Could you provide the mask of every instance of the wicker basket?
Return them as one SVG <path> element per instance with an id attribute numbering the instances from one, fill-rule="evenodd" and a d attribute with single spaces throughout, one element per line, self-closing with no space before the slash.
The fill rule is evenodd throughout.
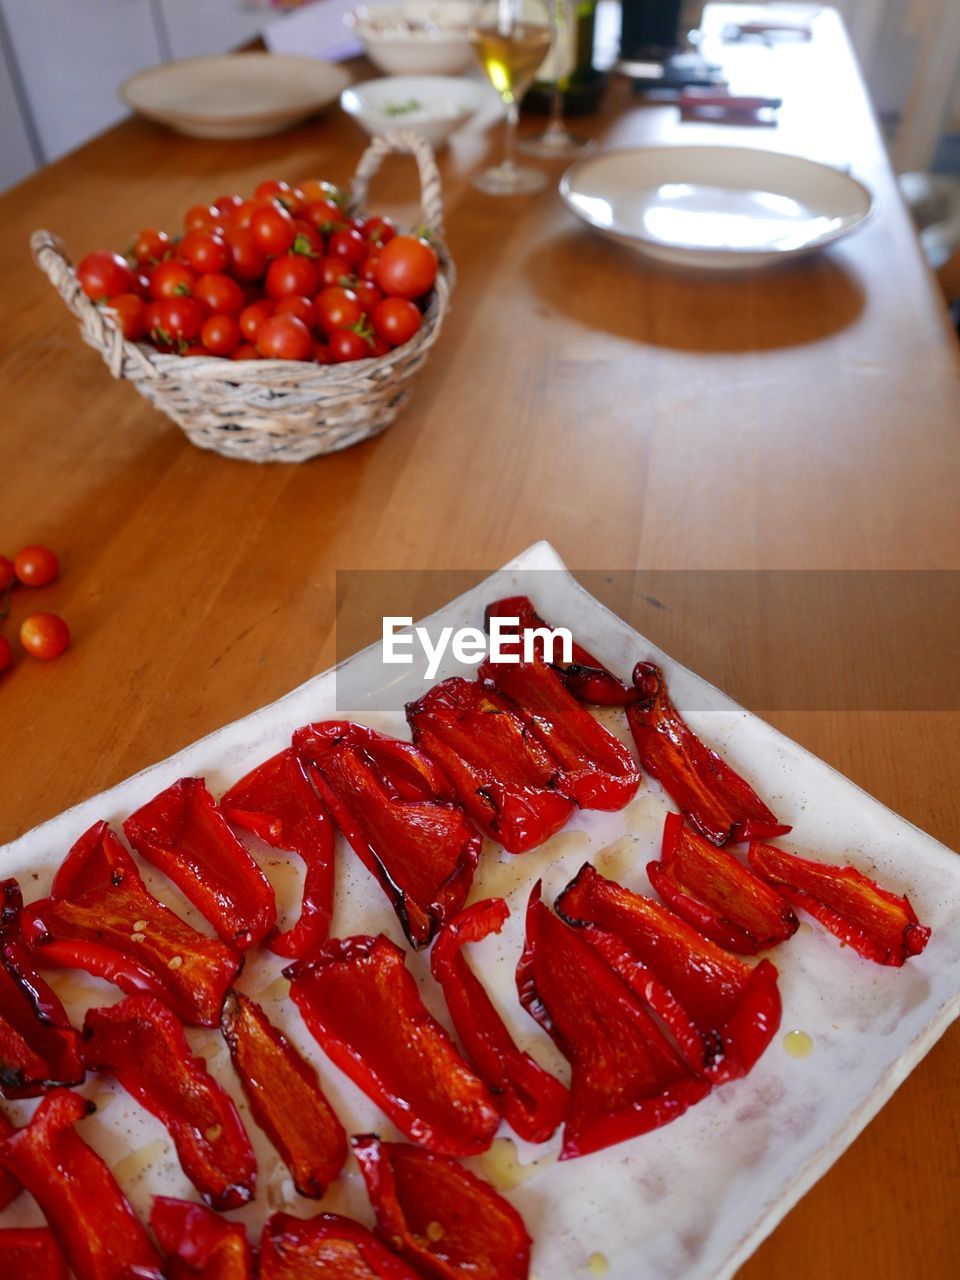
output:
<path id="1" fill-rule="evenodd" d="M 83 340 L 100 352 L 113 377 L 129 379 L 143 395 L 177 423 L 193 444 L 239 460 L 296 462 L 348 447 L 387 429 L 408 400 L 415 377 L 437 337 L 448 306 L 455 273 L 445 248 L 440 178 L 430 145 L 416 133 L 399 132 L 374 138 L 361 158 L 352 182 L 350 212 L 364 208 L 368 184 L 390 152 L 413 154 L 419 167 L 423 224 L 431 230 L 440 263 L 434 294 L 415 338 L 381 357 L 337 366 L 274 360 L 232 362 L 224 358 L 182 357 L 156 352 L 151 346 L 125 341 L 112 313 L 95 305 L 82 291 L 62 241 L 47 231 L 36 231 L 30 240 L 34 257 L 79 321 Z"/>

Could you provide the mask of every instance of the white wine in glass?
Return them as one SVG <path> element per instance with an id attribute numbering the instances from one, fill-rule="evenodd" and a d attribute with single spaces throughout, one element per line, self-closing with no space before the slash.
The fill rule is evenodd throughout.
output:
<path id="1" fill-rule="evenodd" d="M 549 11 L 543 0 L 480 0 L 475 7 L 470 38 L 486 73 L 507 108 L 504 157 L 500 164 L 475 176 L 472 180 L 474 186 L 488 194 L 507 195 L 533 192 L 545 186 L 546 177 L 540 170 L 517 166 L 515 159 L 515 136 L 521 98 L 530 85 L 550 46 L 551 38 Z"/>

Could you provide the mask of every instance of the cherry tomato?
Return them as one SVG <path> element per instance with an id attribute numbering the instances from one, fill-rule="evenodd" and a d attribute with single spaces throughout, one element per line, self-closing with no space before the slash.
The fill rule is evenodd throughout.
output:
<path id="1" fill-rule="evenodd" d="M 262 323 L 257 333 L 256 343 L 257 349 L 264 358 L 303 361 L 313 360 L 316 345 L 309 329 L 301 320 L 289 314 L 271 316 Z"/>
<path id="2" fill-rule="evenodd" d="M 140 341 L 146 336 L 147 328 L 144 316 L 146 304 L 138 294 L 124 293 L 109 299 L 107 304 L 110 309 L 116 312 L 124 338 L 130 341 Z"/>
<path id="3" fill-rule="evenodd" d="M 175 297 L 162 300 L 159 314 L 160 322 L 159 327 L 164 335 L 175 343 L 190 343 L 199 337 L 206 317 L 206 311 L 202 304 L 192 297 Z"/>
<path id="4" fill-rule="evenodd" d="M 228 233 L 231 229 L 248 230 L 254 212 L 258 206 L 254 200 L 244 200 L 226 215 Z"/>
<path id="5" fill-rule="evenodd" d="M 374 273 L 374 280 L 385 295 L 416 299 L 427 293 L 434 283 L 437 271 L 437 256 L 432 247 L 423 240 L 410 236 L 401 235 L 395 237 L 379 250 L 379 260 Z"/>
<path id="6" fill-rule="evenodd" d="M 157 342 L 161 324 L 162 308 L 162 300 L 154 300 L 146 304 L 143 316 L 147 334 L 153 342 Z"/>
<path id="7" fill-rule="evenodd" d="M 339 225 L 342 220 L 341 210 L 335 203 L 327 199 L 321 199 L 307 204 L 302 213 L 301 218 L 320 231 L 328 230 L 332 225 Z"/>
<path id="8" fill-rule="evenodd" d="M 319 273 L 313 260 L 301 254 L 289 253 L 275 258 L 270 264 L 264 283 L 265 292 L 269 297 L 278 298 L 290 295 L 313 295 L 319 286 Z"/>
<path id="9" fill-rule="evenodd" d="M 19 551 L 14 558 L 14 567 L 17 579 L 24 585 L 32 587 L 41 587 L 53 582 L 59 574 L 59 562 L 54 552 L 43 545 L 28 545 Z"/>
<path id="10" fill-rule="evenodd" d="M 232 215 L 236 209 L 240 208 L 244 202 L 243 198 L 237 194 L 228 194 L 219 197 L 215 200 L 213 206 L 221 216 L 228 217 Z"/>
<path id="11" fill-rule="evenodd" d="M 360 265 L 368 254 L 368 247 L 361 234 L 353 229 L 336 230 L 329 238 L 327 248 L 330 255 L 342 258 L 351 268 Z"/>
<path id="12" fill-rule="evenodd" d="M 372 349 L 371 354 L 375 357 L 379 357 L 386 354 L 392 349 L 389 343 L 378 335 L 374 333 L 372 343 Z"/>
<path id="13" fill-rule="evenodd" d="M 189 357 L 208 357 L 214 354 L 201 342 L 196 342 L 184 347 L 179 352 L 180 356 L 184 358 Z"/>
<path id="14" fill-rule="evenodd" d="M 334 361 L 338 363 L 355 361 L 369 357 L 373 354 L 373 345 L 371 341 L 352 329 L 346 328 L 334 330 L 329 339 L 329 348 Z"/>
<path id="15" fill-rule="evenodd" d="M 184 220 L 184 224 L 187 232 L 196 230 L 207 231 L 220 225 L 221 219 L 220 211 L 216 207 L 207 205 L 196 205 L 187 210 Z"/>
<path id="16" fill-rule="evenodd" d="M 331 202 L 338 210 L 346 204 L 346 195 L 334 184 L 321 180 L 308 179 L 300 183 L 299 187 L 306 201 L 313 202 L 326 200 Z"/>
<path id="17" fill-rule="evenodd" d="M 17 577 L 15 569 L 14 562 L 5 556 L 0 555 L 0 592 L 3 592 L 15 582 Z"/>
<path id="18" fill-rule="evenodd" d="M 339 329 L 345 329 L 358 323 L 363 315 L 363 309 L 356 294 L 352 290 L 341 287 L 332 287 L 319 292 L 314 299 L 314 308 L 318 330 L 328 335 Z"/>
<path id="19" fill-rule="evenodd" d="M 254 342 L 260 327 L 264 321 L 274 314 L 276 305 L 273 300 L 263 299 L 246 307 L 239 316 L 239 324 L 243 337 L 249 342 Z"/>
<path id="20" fill-rule="evenodd" d="M 197 280 L 197 274 L 184 262 L 169 260 L 156 265 L 150 277 L 150 296 L 156 300 L 187 296 L 191 295 Z"/>
<path id="21" fill-rule="evenodd" d="M 348 286 L 356 295 L 365 313 L 370 314 L 383 297 L 376 285 L 368 281 L 360 280 Z"/>
<path id="22" fill-rule="evenodd" d="M 282 180 L 266 180 L 258 186 L 254 193 L 256 199 L 260 200 L 271 199 L 278 202 L 292 214 L 300 213 L 305 203 L 304 193 L 299 189 Z"/>
<path id="23" fill-rule="evenodd" d="M 126 260 L 117 254 L 109 252 L 97 252 L 87 255 L 77 266 L 77 277 L 86 295 L 95 300 L 100 300 L 124 293 L 136 292 L 137 278 Z"/>
<path id="24" fill-rule="evenodd" d="M 319 231 L 309 223 L 300 218 L 294 218 L 295 238 L 292 251 L 309 256 L 320 257 L 324 254 L 324 243 L 323 238 Z"/>
<path id="25" fill-rule="evenodd" d="M 258 360 L 261 358 L 256 346 L 250 343 L 244 343 L 233 351 L 230 358 L 235 361 L 254 360 Z"/>
<path id="26" fill-rule="evenodd" d="M 152 265 L 164 259 L 172 249 L 171 239 L 165 232 L 155 229 L 147 229 L 140 232 L 133 243 L 132 250 L 137 262 L 142 265 Z"/>
<path id="27" fill-rule="evenodd" d="M 314 362 L 323 365 L 333 364 L 333 358 L 328 345 L 322 342 L 315 343 L 314 358 Z"/>
<path id="28" fill-rule="evenodd" d="M 370 253 L 359 266 L 357 270 L 357 274 L 361 280 L 375 282 L 376 271 L 379 263 L 379 249 Z"/>
<path id="29" fill-rule="evenodd" d="M 212 354 L 220 357 L 230 355 L 242 342 L 242 334 L 236 316 L 228 314 L 217 314 L 206 319 L 201 330 L 201 339 L 204 347 Z"/>
<path id="30" fill-rule="evenodd" d="M 385 244 L 396 236 L 397 232 L 396 226 L 390 218 L 386 216 L 375 215 L 366 219 L 362 228 L 362 232 L 369 243 L 379 245 Z"/>
<path id="31" fill-rule="evenodd" d="M 337 286 L 349 287 L 352 280 L 349 265 L 340 257 L 325 256 L 320 258 L 317 264 L 320 286 L 325 289 Z"/>
<path id="32" fill-rule="evenodd" d="M 316 318 L 313 303 L 309 297 L 294 295 L 286 295 L 277 302 L 275 314 L 293 314 L 311 329 L 315 326 Z"/>
<path id="33" fill-rule="evenodd" d="M 421 313 L 413 302 L 399 297 L 389 297 L 378 303 L 371 314 L 371 320 L 375 333 L 393 347 L 406 343 L 419 331 L 422 321 Z"/>
<path id="34" fill-rule="evenodd" d="M 291 247 L 295 238 L 295 230 L 292 217 L 286 209 L 270 201 L 269 204 L 258 206 L 251 217 L 250 231 L 255 241 L 264 253 L 273 256 L 286 253 Z"/>
<path id="35" fill-rule="evenodd" d="M 31 656 L 45 660 L 59 657 L 70 645 L 70 633 L 66 623 L 57 614 L 47 613 L 39 613 L 25 618 L 20 629 L 20 638 L 22 646 Z"/>
<path id="36" fill-rule="evenodd" d="M 240 281 L 249 282 L 261 279 L 267 268 L 267 257 L 249 229 L 238 227 L 229 229 L 226 235 L 232 258 L 231 269 L 233 276 Z"/>
<path id="37" fill-rule="evenodd" d="M 6 670 L 11 665 L 12 659 L 12 651 L 9 642 L 2 636 L 0 636 L 0 673 Z"/>
<path id="38" fill-rule="evenodd" d="M 224 272 L 231 262 L 231 253 L 226 241 L 220 236 L 201 231 L 194 231 L 186 234 L 177 246 L 177 253 L 180 259 L 193 268 L 199 274 Z"/>
<path id="39" fill-rule="evenodd" d="M 193 296 L 203 303 L 213 314 L 239 315 L 246 304 L 244 290 L 238 282 L 226 274 L 214 273 L 201 276 L 195 286 Z"/>

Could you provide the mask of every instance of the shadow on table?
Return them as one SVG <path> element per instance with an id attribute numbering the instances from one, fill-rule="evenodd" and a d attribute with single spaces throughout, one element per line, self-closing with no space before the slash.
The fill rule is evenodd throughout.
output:
<path id="1" fill-rule="evenodd" d="M 763 271 L 749 272 L 727 277 L 675 270 L 640 257 L 626 248 L 585 231 L 571 229 L 543 242 L 527 261 L 524 272 L 544 303 L 586 326 L 624 338 L 681 351 L 727 353 L 778 349 L 815 342 L 833 335 L 853 323 L 864 309 L 864 292 L 856 276 L 826 253 Z"/>

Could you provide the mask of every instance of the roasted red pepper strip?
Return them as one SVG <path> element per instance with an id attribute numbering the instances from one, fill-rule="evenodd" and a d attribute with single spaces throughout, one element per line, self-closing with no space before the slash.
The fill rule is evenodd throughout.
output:
<path id="1" fill-rule="evenodd" d="M 467 1057 L 491 1091 L 500 1112 L 519 1136 L 535 1144 L 547 1141 L 564 1118 L 568 1096 L 566 1088 L 523 1051 L 517 1047 L 487 993 L 460 951 L 465 942 L 478 942 L 493 932 L 499 933 L 510 913 L 504 899 L 489 899 L 467 907 L 444 927 L 434 944 L 430 955 L 431 971 L 443 990 L 445 1001 Z"/>
<path id="2" fill-rule="evenodd" d="M 570 693 L 580 702 L 594 705 L 625 706 L 632 695 L 632 691 L 606 668 L 589 652 L 573 640 L 571 647 L 571 663 L 567 664 L 557 661 L 551 663 Z M 494 602 L 486 607 L 484 623 L 485 628 L 489 633 L 491 617 L 519 619 L 520 633 L 542 630 L 553 632 L 555 628 L 539 615 L 527 596 L 515 596 Z M 545 658 L 542 640 L 536 653 Z"/>
<path id="3" fill-rule="evenodd" d="M 158 1254 L 104 1161 L 74 1130 L 75 1123 L 95 1110 L 94 1103 L 66 1089 L 55 1089 L 41 1101 L 28 1124 L 0 1143 L 0 1164 L 17 1177 L 38 1202 L 68 1259 L 77 1280 L 161 1280 L 162 1272 Z"/>
<path id="4" fill-rule="evenodd" d="M 306 763 L 311 780 L 356 854 L 376 878 L 392 904 L 413 947 L 422 947 L 430 941 L 443 921 L 462 907 L 471 885 L 483 841 L 473 830 L 436 765 L 413 746 L 350 722 L 335 721 L 307 726 L 294 734 L 294 748 Z"/>
<path id="5" fill-rule="evenodd" d="M 166 1266 L 168 1280 L 253 1280 L 254 1272 L 253 1253 L 242 1223 L 228 1222 L 203 1205 L 167 1197 L 155 1197 L 150 1217 L 150 1224 L 167 1259 Z"/>
<path id="6" fill-rule="evenodd" d="M 479 667 L 478 677 L 486 685 L 495 687 L 519 713 L 528 731 L 540 741 L 562 768 L 561 789 L 584 809 L 615 810 L 623 808 L 635 794 L 641 781 L 641 772 L 625 745 L 605 728 L 569 693 L 558 674 L 538 657 L 531 662 L 494 662 L 487 658 Z"/>
<path id="7" fill-rule="evenodd" d="M 45 1228 L 0 1228 L 0 1272 L 5 1280 L 68 1280 L 67 1263 L 51 1231 Z"/>
<path id="8" fill-rule="evenodd" d="M 129 841 L 140 854 L 169 877 L 212 924 L 223 941 L 241 951 L 265 939 L 276 923 L 276 903 L 271 885 L 253 859 L 233 833 L 201 778 L 182 778 L 127 818 L 122 826 Z"/>
<path id="9" fill-rule="evenodd" d="M 851 866 L 837 866 L 806 859 L 764 844 L 752 844 L 748 855 L 751 866 L 791 904 L 809 913 L 829 931 L 865 958 L 880 964 L 900 967 L 910 956 L 920 954 L 927 945 L 931 932 L 929 927 L 921 925 L 909 900 L 885 889 Z"/>
<path id="10" fill-rule="evenodd" d="M 60 1001 L 36 970 L 20 932 L 22 897 L 17 880 L 10 879 L 0 883 L 0 1097 L 15 1099 L 37 1096 L 55 1085 L 78 1084 L 85 1074 L 79 1055 L 79 1034 L 72 1026 Z"/>
<path id="11" fill-rule="evenodd" d="M 648 864 L 647 873 L 653 887 L 674 911 L 708 938 L 730 951 L 742 954 L 754 954 L 789 938 L 798 928 L 798 920 L 786 901 L 728 851 L 714 846 L 686 827 L 680 815 L 672 813 L 666 816 L 662 840 L 661 861 Z"/>
<path id="12" fill-rule="evenodd" d="M 307 1063 L 276 1027 L 269 1022 L 260 1005 L 240 993 L 229 996 L 222 1015 L 222 1029 L 253 1114 L 290 1170 L 299 1195 L 320 1199 L 347 1159 L 346 1133 L 322 1091 L 314 1068 Z"/>
<path id="13" fill-rule="evenodd" d="M 273 934 L 268 946 L 276 954 L 293 959 L 305 957 L 328 936 L 333 909 L 334 877 L 334 826 L 330 815 L 310 784 L 304 765 L 291 747 L 254 769 L 238 782 L 221 798 L 220 809 L 231 823 L 253 833 L 275 848 L 294 852 L 302 858 L 306 867 L 301 911 L 296 925 L 282 934 Z"/>
<path id="14" fill-rule="evenodd" d="M 572 1067 L 569 1105 L 560 1160 L 581 1156 L 660 1127 L 674 1119 L 709 1092 L 710 1083 L 694 1076 L 632 991 L 585 940 L 580 932 L 563 922 L 542 903 L 539 881 L 529 896 L 525 947 L 516 974 L 521 1003 L 551 1036 Z"/>
<path id="15" fill-rule="evenodd" d="M 164 1125 L 173 1140 L 184 1172 L 210 1207 L 231 1210 L 251 1200 L 256 1183 L 256 1162 L 250 1142 L 232 1099 L 206 1069 L 205 1060 L 193 1056 L 178 1019 L 165 1005 L 150 995 L 129 996 L 113 1007 L 89 1009 L 85 1021 L 84 1058 L 91 1069 L 112 1072 L 126 1090 Z"/>
<path id="16" fill-rule="evenodd" d="M 697 930 L 650 898 L 632 892 L 600 875 L 587 863 L 557 900 L 556 911 L 571 923 L 584 926 L 585 936 L 669 1028 L 694 1071 L 708 1075 L 714 1084 L 747 1074 L 777 1031 L 782 1013 L 775 967 L 765 959 L 752 968 L 702 936 Z"/>
<path id="17" fill-rule="evenodd" d="M 278 1212 L 268 1219 L 261 1239 L 259 1280 L 423 1280 L 405 1262 L 390 1252 L 363 1226 L 349 1218 L 325 1213 L 306 1220 Z"/>
<path id="18" fill-rule="evenodd" d="M 333 1062 L 384 1111 L 405 1135 L 432 1150 L 451 1155 L 472 1155 L 488 1149 L 500 1120 L 490 1092 L 457 1052 L 446 1031 L 425 1008 L 415 980 L 406 968 L 404 952 L 383 934 L 329 941 L 314 960 L 289 966 L 284 972 L 291 980 L 291 995 L 310 1031 Z"/>
<path id="19" fill-rule="evenodd" d="M 718 846 L 731 842 L 770 838 L 790 832 L 791 827 L 780 822 L 744 779 L 715 752 L 705 746 L 682 719 L 669 698 L 662 673 L 653 662 L 639 662 L 632 672 L 637 694 L 627 707 L 627 717 L 643 768 L 658 780 L 680 809 L 703 836 Z"/>
<path id="20" fill-rule="evenodd" d="M 4 1209 L 19 1193 L 22 1189 L 21 1183 L 0 1164 L 0 1210 Z M 0 1111 L 0 1143 L 16 1131 L 14 1127 L 4 1114 Z"/>
<path id="21" fill-rule="evenodd" d="M 23 913 L 23 933 L 43 962 L 80 969 L 117 984 L 126 993 L 148 992 L 167 1002 L 184 1022 L 195 1025 L 216 1026 L 225 995 L 242 964 L 242 958 L 222 943 L 196 931 L 147 891 L 133 860 L 105 822 L 98 822 L 77 841 L 56 875 L 50 897 L 30 903 Z"/>
<path id="22" fill-rule="evenodd" d="M 511 853 L 521 853 L 544 842 L 564 825 L 574 809 L 574 801 L 561 791 L 561 766 L 527 730 L 521 718 L 495 693 L 479 683 L 454 677 L 432 687 L 423 698 L 405 707 L 414 740 L 442 769 L 469 815 L 485 833 Z"/>
<path id="23" fill-rule="evenodd" d="M 375 1214 L 380 1238 L 425 1276 L 446 1280 L 525 1280 L 529 1273 L 531 1241 L 520 1214 L 487 1183 L 465 1170 L 457 1161 L 403 1143 L 383 1142 L 374 1134 L 351 1139 Z"/>

